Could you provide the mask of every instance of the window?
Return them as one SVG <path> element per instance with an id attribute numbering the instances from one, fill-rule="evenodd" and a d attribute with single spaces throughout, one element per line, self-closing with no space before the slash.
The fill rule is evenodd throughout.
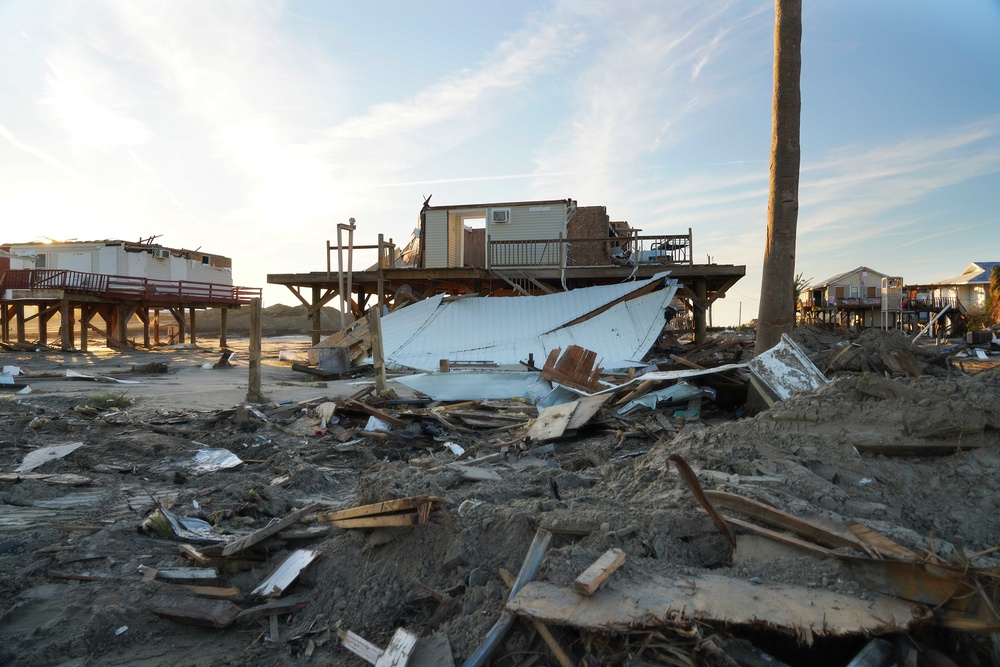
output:
<path id="1" fill-rule="evenodd" d="M 878 295 L 878 288 L 874 286 L 868 286 L 867 289 L 867 298 L 876 298 Z"/>
<path id="2" fill-rule="evenodd" d="M 42 253 L 44 254 L 40 254 L 36 257 L 35 264 L 35 269 L 42 269 L 46 268 L 46 254 Z"/>
<path id="3" fill-rule="evenodd" d="M 205 265 L 209 265 L 210 263 L 210 257 L 206 255 L 202 255 L 202 264 Z"/>

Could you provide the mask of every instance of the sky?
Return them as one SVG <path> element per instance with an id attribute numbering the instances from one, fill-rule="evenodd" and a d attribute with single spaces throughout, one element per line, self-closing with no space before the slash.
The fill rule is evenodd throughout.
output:
<path id="1" fill-rule="evenodd" d="M 0 0 L 0 242 L 157 238 L 164 245 L 228 255 L 236 284 L 264 287 L 264 305 L 297 302 L 284 286 L 266 285 L 267 274 L 326 270 L 325 241 L 336 239 L 336 224 L 357 219 L 357 244 L 374 243 L 379 232 L 403 246 L 410 238 L 426 195 L 434 205 L 573 198 L 582 206 L 606 205 L 609 215 L 651 234 L 693 233 L 695 260 L 746 266 L 747 275 L 713 308 L 713 324 L 733 324 L 756 317 L 766 230 L 771 128 L 774 4 L 755 0 L 551 0 L 490 2 L 386 0 L 368 3 L 312 0 Z M 958 275 L 971 261 L 1000 261 L 1000 0 L 809 0 L 803 4 L 801 167 L 796 272 L 815 282 L 862 265 L 918 284 Z"/>

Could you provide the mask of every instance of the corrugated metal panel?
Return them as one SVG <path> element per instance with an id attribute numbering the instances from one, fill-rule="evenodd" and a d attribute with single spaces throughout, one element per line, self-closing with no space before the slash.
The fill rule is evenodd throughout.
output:
<path id="1" fill-rule="evenodd" d="M 428 211 L 425 213 L 424 234 L 425 247 L 424 252 L 424 267 L 429 268 L 447 268 L 448 256 L 447 212 L 443 211 Z"/>
<path id="2" fill-rule="evenodd" d="M 424 302 L 399 310 L 399 316 L 418 305 L 423 307 L 410 313 L 408 320 L 393 320 L 394 313 L 383 320 L 386 359 L 399 365 L 426 370 L 437 369 L 440 358 L 455 361 L 489 361 L 502 365 L 515 365 L 532 353 L 536 364 L 542 364 L 549 349 L 574 343 L 595 351 L 609 362 L 620 363 L 643 356 L 652 344 L 663 325 L 663 310 L 676 291 L 676 281 L 670 281 L 668 288 L 614 306 L 607 311 L 568 329 L 563 328 L 566 324 L 640 289 L 655 281 L 664 279 L 665 273 L 646 281 L 581 289 L 556 294 L 532 297 L 478 298 L 442 303 L 431 311 L 431 305 Z"/>
<path id="3" fill-rule="evenodd" d="M 433 316 L 443 298 L 441 294 L 393 311 L 381 318 L 381 326 L 383 342 L 383 355 L 388 361 L 396 351 L 421 330 L 428 319 Z"/>

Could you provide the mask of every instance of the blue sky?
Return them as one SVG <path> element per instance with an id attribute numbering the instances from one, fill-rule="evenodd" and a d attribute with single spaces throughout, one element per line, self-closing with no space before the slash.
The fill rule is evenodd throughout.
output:
<path id="1" fill-rule="evenodd" d="M 357 243 L 372 243 L 380 232 L 404 244 L 414 228 L 423 197 L 432 193 L 434 205 L 573 197 L 582 205 L 601 205 L 649 234 L 693 231 L 696 260 L 747 265 L 747 274 L 714 309 L 715 324 L 756 316 L 766 220 L 773 51 L 773 3 L 756 1 L 574 0 L 539 2 L 377 2 L 157 0 L 0 0 L 0 241 L 160 237 L 163 244 L 230 255 L 237 284 L 265 287 L 265 304 L 295 302 L 283 287 L 266 286 L 266 274 L 323 270 L 325 240 L 335 238 L 335 223 L 358 219 Z M 957 275 L 971 261 L 1000 261 L 1000 1 L 870 0 L 811 0 L 804 3 L 801 172 L 797 271 L 817 280 L 863 265 L 919 283 Z"/>

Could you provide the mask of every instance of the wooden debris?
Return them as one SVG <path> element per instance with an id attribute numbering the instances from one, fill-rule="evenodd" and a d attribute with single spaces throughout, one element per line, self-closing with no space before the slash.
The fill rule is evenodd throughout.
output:
<path id="1" fill-rule="evenodd" d="M 344 647 L 376 667 L 405 667 L 417 644 L 418 636 L 414 633 L 403 628 L 398 628 L 394 634 L 388 646 L 384 651 L 353 632 L 343 631 L 338 632 Z"/>
<path id="2" fill-rule="evenodd" d="M 921 556 L 912 550 L 894 541 L 872 529 L 856 521 L 848 521 L 848 528 L 853 535 L 882 554 L 897 558 L 918 560 Z"/>
<path id="3" fill-rule="evenodd" d="M 194 567 L 176 567 L 172 568 L 158 568 L 156 578 L 168 581 L 212 581 L 217 579 L 219 575 L 218 571 L 214 568 Z"/>
<path id="4" fill-rule="evenodd" d="M 536 630 L 546 644 L 561 667 L 575 667 L 575 663 L 552 634 L 547 625 L 538 619 L 531 619 Z M 505 584 L 510 588 L 513 586 L 515 579 L 513 575 L 505 569 L 501 569 L 500 574 Z"/>
<path id="5" fill-rule="evenodd" d="M 602 386 L 599 380 L 602 369 L 597 360 L 597 353 L 575 345 L 570 345 L 560 357 L 561 348 L 556 348 L 550 352 L 541 372 L 540 377 L 549 381 L 590 393 L 600 390 Z"/>
<path id="6" fill-rule="evenodd" d="M 201 598 L 160 595 L 153 598 L 148 605 L 150 611 L 159 616 L 182 623 L 219 628 L 227 627 L 235 621 L 240 613 L 240 608 L 231 602 L 223 600 L 209 600 Z"/>
<path id="7" fill-rule="evenodd" d="M 352 410 L 373 416 L 393 426 L 402 427 L 408 424 L 404 421 L 399 419 L 359 401 L 349 398 L 348 397 L 342 409 L 348 409 Z"/>
<path id="8" fill-rule="evenodd" d="M 682 478 L 687 484 L 692 494 L 734 548 L 736 544 L 735 537 L 724 520 L 713 507 L 711 502 L 705 494 L 693 471 L 684 459 L 678 455 L 669 455 L 667 459 L 667 474 L 669 470 L 669 462 L 673 462 Z"/>
<path id="9" fill-rule="evenodd" d="M 607 580 L 626 560 L 626 553 L 619 548 L 612 548 L 607 551 L 574 580 L 574 586 L 581 594 L 589 596 L 598 590 Z"/>
<path id="10" fill-rule="evenodd" d="M 93 482 L 92 478 L 77 474 L 69 473 L 55 474 L 33 473 L 0 473 L 0 482 L 18 482 L 30 480 L 38 481 L 55 486 L 86 486 Z"/>
<path id="11" fill-rule="evenodd" d="M 298 521 L 304 516 L 320 507 L 320 504 L 316 503 L 293 512 L 279 521 L 275 521 L 260 529 L 228 544 L 223 548 L 222 555 L 227 556 L 243 551 L 288 527 Z"/>
<path id="12" fill-rule="evenodd" d="M 252 591 L 251 595 L 259 597 L 279 597 L 284 591 L 299 575 L 305 569 L 321 555 L 319 551 L 300 549 L 293 552 L 277 567 L 273 573 Z"/>
<path id="13" fill-rule="evenodd" d="M 941 401 L 940 397 L 934 396 L 871 373 L 864 373 L 857 379 L 856 390 L 864 394 L 884 399 L 906 399 L 916 403 L 925 400 L 936 402 Z"/>
<path id="14" fill-rule="evenodd" d="M 432 508 L 443 504 L 445 500 L 436 496 L 416 496 L 393 500 L 317 515 L 317 519 L 331 525 L 343 528 L 362 528 L 395 527 L 421 525 L 427 522 Z"/>
<path id="15" fill-rule="evenodd" d="M 583 597 L 574 589 L 539 581 L 529 583 L 508 603 L 507 608 L 520 615 L 596 632 L 620 632 L 685 620 L 691 621 L 702 620 L 731 624 L 764 625 L 795 632 L 801 641 L 811 643 L 813 636 L 833 635 L 880 634 L 905 630 L 924 616 L 922 612 L 907 601 L 877 595 L 867 600 L 826 590 L 779 584 L 754 584 L 749 581 L 711 574 L 676 578 L 654 575 L 637 582 L 624 582 L 595 596 Z"/>
<path id="16" fill-rule="evenodd" d="M 237 618 L 237 622 L 243 622 L 280 614 L 289 614 L 294 613 L 308 606 L 309 602 L 308 598 L 303 595 L 296 595 L 286 598 L 269 600 L 263 604 L 251 607 L 240 612 Z"/>
<path id="17" fill-rule="evenodd" d="M 197 596 L 210 599 L 227 600 L 236 600 L 240 598 L 240 590 L 236 587 L 223 587 L 196 585 L 185 585 L 181 587 L 189 591 Z"/>
<path id="18" fill-rule="evenodd" d="M 777 509 L 760 501 L 731 493 L 708 490 L 703 492 L 715 506 L 727 508 L 814 541 L 819 544 L 832 549 L 847 547 L 864 554 L 865 546 L 853 537 L 831 531 Z"/>
<path id="19" fill-rule="evenodd" d="M 568 432 L 577 430 L 591 420 L 597 413 L 611 398 L 611 394 L 584 397 L 578 400 L 544 408 L 528 431 L 527 436 L 532 442 L 545 442 L 563 437 Z"/>

